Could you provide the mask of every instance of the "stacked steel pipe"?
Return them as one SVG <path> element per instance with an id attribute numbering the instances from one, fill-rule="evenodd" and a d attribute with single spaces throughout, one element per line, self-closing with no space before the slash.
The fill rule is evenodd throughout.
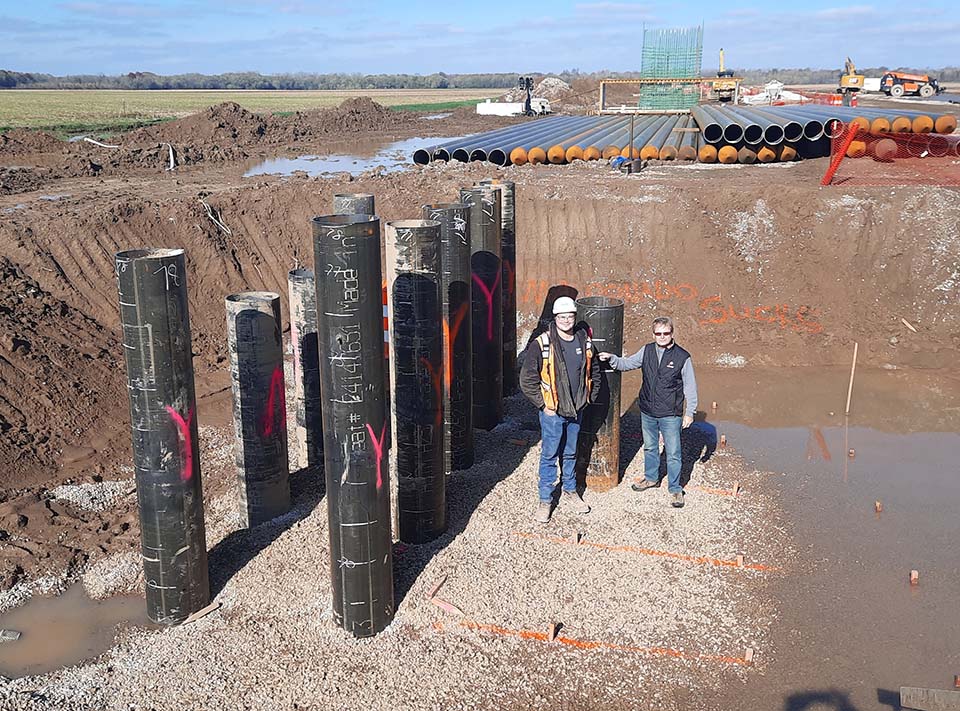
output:
<path id="1" fill-rule="evenodd" d="M 433 160 L 488 161 L 500 166 L 547 163 L 559 164 L 582 160 L 612 159 L 618 156 L 629 159 L 690 160 L 698 159 L 704 162 L 744 163 L 792 160 L 797 157 L 816 157 L 828 154 L 830 138 L 839 132 L 841 124 L 856 123 L 860 129 L 876 134 L 888 132 L 951 133 L 957 126 L 956 116 L 948 113 L 926 114 L 911 110 L 813 105 L 748 107 L 711 105 L 693 107 L 691 116 L 663 115 L 568 117 L 549 117 L 459 139 L 418 151 L 414 155 L 415 163 L 426 164 Z"/>

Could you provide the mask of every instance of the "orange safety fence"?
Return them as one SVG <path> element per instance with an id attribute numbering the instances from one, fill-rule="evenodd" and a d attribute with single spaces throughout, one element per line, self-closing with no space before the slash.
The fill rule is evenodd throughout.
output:
<path id="1" fill-rule="evenodd" d="M 512 532 L 515 537 L 531 540 L 535 540 L 563 545 L 580 546 L 587 548 L 619 552 L 626 552 L 658 557 L 699 564 L 739 568 L 761 571 L 777 571 L 777 568 L 760 564 L 747 563 L 742 560 L 742 556 L 735 560 L 727 560 L 704 556 L 696 556 L 673 552 L 626 545 L 616 545 L 590 541 L 579 537 L 575 539 L 569 539 L 522 532 Z"/>
<path id="2" fill-rule="evenodd" d="M 690 661 L 713 662 L 746 666 L 752 663 L 752 649 L 745 657 L 690 652 L 667 647 L 629 645 L 596 640 L 584 640 L 558 635 L 551 640 L 549 633 L 532 630 L 507 628 L 499 625 L 478 623 L 470 620 L 463 620 L 451 626 L 503 637 L 514 637 L 519 639 L 543 642 L 551 642 L 579 649 L 591 650 L 600 649 L 638 653 L 650 656 L 668 657 Z M 433 622 L 433 628 L 439 632 L 446 632 L 448 627 L 442 621 Z"/>
<path id="3" fill-rule="evenodd" d="M 846 124 L 831 143 L 831 164 L 821 184 L 846 186 L 869 185 L 881 186 L 914 185 L 960 186 L 960 134 L 892 132 L 876 132 L 851 124 Z"/>

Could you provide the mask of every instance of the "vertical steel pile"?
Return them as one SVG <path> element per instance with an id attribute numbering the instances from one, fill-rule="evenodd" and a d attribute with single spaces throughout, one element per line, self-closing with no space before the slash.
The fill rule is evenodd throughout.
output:
<path id="1" fill-rule="evenodd" d="M 586 471 L 586 486 L 595 491 L 606 491 L 618 485 L 619 473 L 621 374 L 606 363 L 601 363 L 602 373 L 601 387 L 597 401 L 586 408 L 578 446 L 578 468 Z M 624 302 L 619 299 L 598 296 L 577 299 L 579 317 L 587 323 L 596 349 L 620 356 L 622 352 L 623 334 Z"/>
<path id="2" fill-rule="evenodd" d="M 356 215 L 375 216 L 375 200 L 374 195 L 361 193 L 347 194 L 335 194 L 333 204 L 333 213 L 339 215 Z M 390 371 L 388 329 L 387 294 L 387 287 L 385 279 L 381 285 L 381 295 L 383 326 L 384 352 L 384 375 L 386 379 L 384 385 L 384 403 L 387 420 L 387 433 L 386 448 L 391 446 L 392 431 L 389 423 L 390 407 Z"/>
<path id="3" fill-rule="evenodd" d="M 515 183 L 498 179 L 488 179 L 477 182 L 478 186 L 491 186 L 500 191 L 501 218 L 502 306 L 503 310 L 502 333 L 503 360 L 502 371 L 504 397 L 515 394 L 518 389 L 517 350 L 516 276 L 516 246 Z"/>
<path id="4" fill-rule="evenodd" d="M 251 528 L 288 512 L 290 503 L 284 372 L 279 294 L 269 292 L 244 292 L 226 296 L 227 330 L 233 400 L 233 419 L 236 442 L 235 459 L 240 488 L 241 514 L 247 527 Z"/>
<path id="5" fill-rule="evenodd" d="M 288 277 L 291 335 L 294 378 L 296 437 L 297 444 L 296 461 L 298 467 L 311 467 L 321 465 L 323 461 L 322 411 L 317 340 L 317 308 L 314 270 L 300 268 L 290 271 Z"/>
<path id="6" fill-rule="evenodd" d="M 503 412 L 502 393 L 503 389 L 502 374 L 502 290 L 500 192 L 487 185 L 460 189 L 460 201 L 470 206 L 470 234 L 472 293 L 472 309 L 473 413 L 474 427 L 489 430 L 501 422 Z"/>
<path id="7" fill-rule="evenodd" d="M 133 458 L 137 490 L 148 617 L 155 623 L 169 625 L 180 623 L 209 602 L 209 584 L 197 428 L 184 250 L 180 249 L 148 249 L 117 252 L 115 262 L 130 406 Z"/>
<path id="8" fill-rule="evenodd" d="M 325 479 L 329 520 L 330 554 L 334 618 L 337 624 L 357 637 L 373 635 L 385 628 L 393 618 L 392 546 L 384 398 L 384 370 L 381 291 L 380 226 L 378 217 L 351 214 L 314 217 L 312 221 L 318 312 L 318 335 L 323 413 Z"/>
<path id="9" fill-rule="evenodd" d="M 472 322 L 471 315 L 472 281 L 470 265 L 470 206 L 460 203 L 442 203 L 422 206 L 423 218 L 440 222 L 442 327 L 444 336 L 444 472 L 466 469 L 473 465 L 474 458 L 472 395 Z"/>
<path id="10" fill-rule="evenodd" d="M 434 539 L 446 529 L 446 520 L 443 421 L 443 338 L 441 324 L 440 272 L 440 222 L 431 220 L 406 220 L 386 223 L 386 260 L 390 290 L 391 335 L 394 394 L 391 418 L 393 423 L 397 477 L 398 539 L 408 543 L 423 543 Z"/>
<path id="11" fill-rule="evenodd" d="M 375 215 L 375 200 L 374 195 L 370 194 L 356 193 L 334 194 L 333 209 L 334 214 L 343 215 L 349 214 L 370 215 Z"/>

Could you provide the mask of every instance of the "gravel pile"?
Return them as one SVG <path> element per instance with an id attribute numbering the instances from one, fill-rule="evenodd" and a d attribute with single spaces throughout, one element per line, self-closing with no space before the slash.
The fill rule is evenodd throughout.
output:
<path id="1" fill-rule="evenodd" d="M 129 481 L 105 481 L 72 485 L 62 485 L 51 490 L 50 494 L 56 499 L 68 502 L 78 509 L 84 511 L 105 511 L 114 507 L 121 499 L 135 490 L 135 483 Z"/>

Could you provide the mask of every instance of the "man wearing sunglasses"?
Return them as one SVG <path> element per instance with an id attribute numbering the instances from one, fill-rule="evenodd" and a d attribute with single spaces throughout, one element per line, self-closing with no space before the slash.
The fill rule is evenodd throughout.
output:
<path id="1" fill-rule="evenodd" d="M 633 483 L 631 487 L 634 491 L 643 491 L 657 486 L 659 482 L 659 438 L 662 434 L 666 454 L 668 487 L 672 507 L 681 508 L 684 504 L 684 496 L 680 481 L 681 460 L 680 433 L 693 423 L 698 402 L 695 376 L 690 354 L 673 340 L 674 323 L 670 317 L 659 317 L 653 320 L 654 342 L 647 344 L 632 356 L 624 357 L 602 352 L 598 356 L 601 361 L 607 361 L 615 370 L 626 371 L 642 368 L 642 384 L 638 400 L 641 413 L 644 455 L 644 478 Z"/>
<path id="2" fill-rule="evenodd" d="M 600 389 L 601 371 L 591 339 L 585 328 L 575 328 L 577 307 L 573 299 L 562 295 L 555 300 L 552 310 L 554 317 L 547 331 L 531 341 L 524 356 L 520 379 L 520 387 L 525 396 L 540 409 L 541 445 L 538 486 L 539 498 L 536 520 L 541 523 L 549 522 L 559 459 L 562 490 L 561 501 L 575 513 L 586 514 L 591 510 L 577 491 L 575 470 L 577 445 L 583 411 L 587 404 L 595 402 Z"/>

